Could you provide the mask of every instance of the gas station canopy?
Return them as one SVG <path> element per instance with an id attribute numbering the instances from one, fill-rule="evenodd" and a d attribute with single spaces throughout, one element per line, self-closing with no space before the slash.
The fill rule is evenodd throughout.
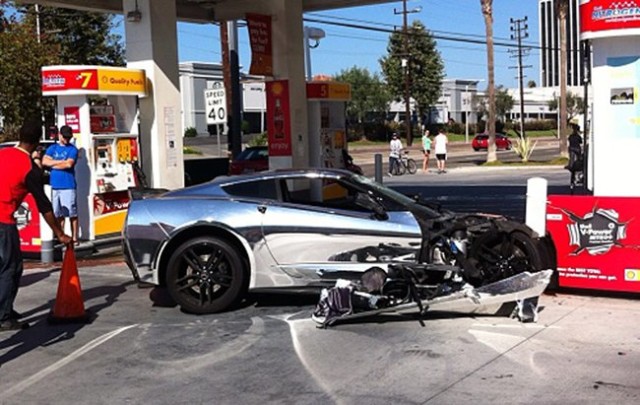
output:
<path id="1" fill-rule="evenodd" d="M 256 6 L 262 0 L 175 0 L 178 20 L 204 23 L 218 20 L 239 19 L 243 18 L 246 10 Z M 26 0 L 21 3 L 37 3 L 41 5 L 78 9 L 82 10 L 122 14 L 131 10 L 123 10 L 123 0 Z M 391 0 L 301 0 L 303 12 L 309 12 L 369 5 L 394 2 Z"/>

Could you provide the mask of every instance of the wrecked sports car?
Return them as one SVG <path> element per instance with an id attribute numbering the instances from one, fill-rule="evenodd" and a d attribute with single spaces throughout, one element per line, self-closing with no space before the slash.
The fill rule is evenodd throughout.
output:
<path id="1" fill-rule="evenodd" d="M 323 169 L 308 169 L 261 172 L 247 175 L 218 178 L 208 183 L 169 192 L 132 191 L 132 198 L 123 232 L 124 254 L 135 280 L 166 286 L 171 296 L 185 311 L 199 314 L 219 312 L 230 308 L 249 292 L 310 292 L 332 287 L 340 279 L 362 284 L 363 276 L 369 269 L 378 268 L 377 277 L 383 279 L 376 294 L 387 300 L 374 309 L 379 310 L 460 293 L 468 294 L 468 288 L 490 290 L 504 281 L 534 276 L 543 270 L 555 268 L 555 250 L 546 236 L 541 237 L 524 225 L 499 216 L 479 214 L 456 214 L 415 198 L 407 197 L 369 179 L 343 170 Z M 544 272 L 543 277 L 548 284 L 550 272 Z M 521 281 L 519 290 L 526 289 Z"/>

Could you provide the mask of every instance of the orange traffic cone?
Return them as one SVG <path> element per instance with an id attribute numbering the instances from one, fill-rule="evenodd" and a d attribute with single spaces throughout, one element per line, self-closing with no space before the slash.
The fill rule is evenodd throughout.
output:
<path id="1" fill-rule="evenodd" d="M 49 322 L 54 323 L 64 323 L 89 322 L 89 316 L 84 307 L 80 282 L 74 250 L 72 244 L 67 246 L 64 256 L 55 303 L 49 317 Z"/>

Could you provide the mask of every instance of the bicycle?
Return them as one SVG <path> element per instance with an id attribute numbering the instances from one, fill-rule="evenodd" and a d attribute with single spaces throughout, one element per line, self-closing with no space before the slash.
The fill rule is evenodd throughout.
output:
<path id="1" fill-rule="evenodd" d="M 404 151 L 400 157 L 400 158 L 396 160 L 396 164 L 394 165 L 394 169 L 391 175 L 402 175 L 406 173 L 413 174 L 417 173 L 417 165 L 414 159 L 408 157 L 409 151 Z"/>

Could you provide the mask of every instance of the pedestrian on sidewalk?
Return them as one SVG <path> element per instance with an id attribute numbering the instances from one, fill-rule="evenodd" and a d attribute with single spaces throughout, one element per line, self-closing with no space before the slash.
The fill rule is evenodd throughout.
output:
<path id="1" fill-rule="evenodd" d="M 391 176 L 395 173 L 397 173 L 397 168 L 400 163 L 400 158 L 403 147 L 402 143 L 398 136 L 398 134 L 394 132 L 392 136 L 392 140 L 390 142 L 390 149 L 389 162 L 388 175 Z"/>
<path id="2" fill-rule="evenodd" d="M 51 202 L 45 194 L 42 180 L 43 174 L 41 168 L 33 161 L 32 156 L 38 145 L 42 134 L 42 125 L 39 119 L 26 122 L 21 128 L 18 146 L 0 150 L 0 213 L 0 331 L 24 329 L 29 325 L 18 320 L 21 316 L 13 307 L 19 286 L 19 282 L 23 271 L 23 262 L 19 235 L 14 214 L 28 193 L 31 193 L 41 214 L 60 242 L 68 245 L 71 241 L 71 237 L 65 234 L 53 214 Z"/>
<path id="3" fill-rule="evenodd" d="M 423 150 L 424 155 L 423 160 L 423 166 L 422 171 L 426 173 L 428 170 L 428 164 L 430 156 L 432 141 L 430 137 L 430 131 L 427 129 L 425 129 L 424 134 L 422 138 Z"/>
<path id="4" fill-rule="evenodd" d="M 444 127 L 440 127 L 438 135 L 434 138 L 434 144 L 435 153 L 437 161 L 438 173 L 446 173 L 445 162 L 446 164 L 448 138 L 445 132 Z"/>

